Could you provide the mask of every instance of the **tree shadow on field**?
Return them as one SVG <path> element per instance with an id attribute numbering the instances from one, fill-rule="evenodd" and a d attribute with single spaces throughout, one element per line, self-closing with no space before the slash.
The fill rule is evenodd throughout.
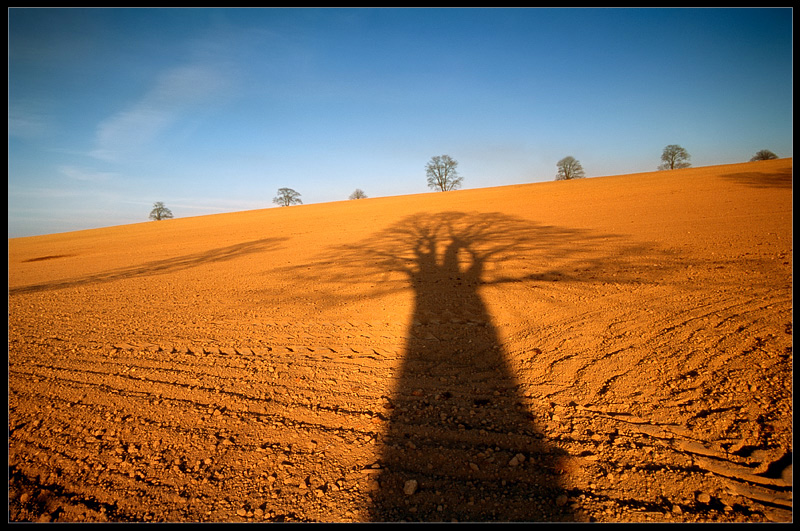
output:
<path id="1" fill-rule="evenodd" d="M 791 189 L 793 186 L 793 173 L 792 168 L 785 168 L 779 170 L 770 172 L 760 171 L 742 172 L 722 175 L 723 178 L 744 185 L 757 188 L 787 188 Z"/>
<path id="2" fill-rule="evenodd" d="M 414 296 L 414 309 L 404 355 L 391 395 L 389 423 L 382 449 L 370 517 L 374 521 L 571 521 L 574 517 L 564 499 L 558 464 L 563 452 L 544 438 L 527 408 L 490 314 L 481 296 L 481 288 L 515 282 L 602 282 L 621 253 L 636 257 L 642 248 L 609 246 L 612 236 L 537 224 L 498 213 L 447 213 L 411 215 L 361 244 L 335 249 L 328 258 L 314 265 L 314 274 L 333 283 L 367 282 L 375 285 L 397 273 L 403 279 L 394 287 L 373 287 L 375 293 L 386 293 L 411 286 Z M 624 268 L 614 271 L 614 283 L 624 282 Z"/>
<path id="3" fill-rule="evenodd" d="M 265 238 L 182 256 L 148 262 L 134 266 L 114 269 L 109 271 L 92 274 L 74 278 L 13 288 L 9 290 L 9 295 L 32 293 L 69 288 L 133 278 L 164 274 L 195 267 L 205 264 L 230 260 L 248 254 L 266 251 L 275 249 L 284 238 Z M 75 255 L 57 255 L 28 260 L 25 262 L 40 261 L 50 259 L 55 259 Z"/>

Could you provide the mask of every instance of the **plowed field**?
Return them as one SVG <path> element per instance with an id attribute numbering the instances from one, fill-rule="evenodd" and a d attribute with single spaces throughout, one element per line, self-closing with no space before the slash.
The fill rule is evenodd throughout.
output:
<path id="1" fill-rule="evenodd" d="M 296 206 L 164 221 L 9 240 L 8 370 L 9 520 L 114 522 L 419 521 L 763 522 L 792 520 L 792 158 L 769 161 L 618 176 Z"/>

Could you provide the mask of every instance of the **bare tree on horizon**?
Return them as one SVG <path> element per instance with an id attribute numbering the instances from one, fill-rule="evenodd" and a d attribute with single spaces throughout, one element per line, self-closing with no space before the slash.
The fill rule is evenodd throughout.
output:
<path id="1" fill-rule="evenodd" d="M 433 189 L 443 191 L 449 191 L 460 187 L 463 179 L 456 170 L 458 162 L 447 155 L 433 156 L 426 166 L 426 170 L 428 186 Z"/>
<path id="2" fill-rule="evenodd" d="M 558 161 L 557 165 L 558 171 L 556 175 L 556 180 L 569 180 L 573 179 L 584 178 L 585 174 L 580 162 L 570 155 Z"/>
<path id="3" fill-rule="evenodd" d="M 278 191 L 278 195 L 273 199 L 273 203 L 277 204 L 281 206 L 288 206 L 296 204 L 302 204 L 302 200 L 300 200 L 301 194 L 290 188 L 280 188 Z"/>
<path id="4" fill-rule="evenodd" d="M 367 198 L 367 197 L 364 191 L 358 188 L 349 196 L 350 201 L 351 200 L 358 199 Z"/>
<path id="5" fill-rule="evenodd" d="M 149 219 L 157 221 L 165 219 L 173 218 L 173 214 L 170 209 L 165 206 L 163 202 L 159 201 L 154 203 L 153 208 L 149 215 Z"/>
<path id="6" fill-rule="evenodd" d="M 658 170 L 667 170 L 687 168 L 691 166 L 689 153 L 681 146 L 672 144 L 665 147 L 661 155 L 662 164 L 658 166 Z"/>

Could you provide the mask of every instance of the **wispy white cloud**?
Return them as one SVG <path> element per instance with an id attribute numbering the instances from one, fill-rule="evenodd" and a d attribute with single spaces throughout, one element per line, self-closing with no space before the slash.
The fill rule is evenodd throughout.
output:
<path id="1" fill-rule="evenodd" d="M 118 201 L 118 194 L 98 187 L 41 186 L 37 186 L 17 185 L 9 183 L 8 189 L 9 205 L 32 201 L 39 202 L 44 205 L 50 199 L 61 200 L 73 198 L 92 200 Z"/>
<path id="2" fill-rule="evenodd" d="M 118 176 L 118 174 L 114 172 L 106 172 L 73 166 L 61 166 L 58 169 L 61 174 L 73 180 L 98 183 L 108 181 Z"/>
<path id="3" fill-rule="evenodd" d="M 43 104 L 31 101 L 15 101 L 9 100 L 9 112 L 8 133 L 10 138 L 12 137 L 28 139 L 41 137 L 49 132 L 52 128 L 52 121 Z"/>
<path id="4" fill-rule="evenodd" d="M 169 69 L 158 78 L 152 89 L 130 107 L 117 113 L 99 124 L 96 133 L 95 146 L 90 154 L 95 158 L 111 161 L 116 160 L 124 154 L 143 147 L 154 140 L 170 126 L 186 116 L 224 97 L 229 93 L 232 83 L 230 72 L 219 65 L 207 64 L 192 64 Z"/>
<path id="5" fill-rule="evenodd" d="M 177 197 L 171 198 L 167 195 L 151 195 L 146 197 L 142 196 L 133 197 L 129 196 L 119 198 L 119 205 L 142 206 L 150 206 L 157 200 L 161 200 L 177 215 L 181 217 L 220 213 L 236 212 L 250 210 L 256 210 L 276 206 L 271 203 L 267 204 L 263 201 L 244 199 L 234 199 L 199 197 Z"/>
<path id="6" fill-rule="evenodd" d="M 242 199 L 204 198 L 179 198 L 174 201 L 165 201 L 170 208 L 182 211 L 184 216 L 200 215 L 218 213 L 236 212 L 250 210 L 255 210 L 273 207 L 274 205 L 270 202 Z"/>
<path id="7" fill-rule="evenodd" d="M 229 80 L 220 67 L 208 65 L 190 65 L 176 68 L 166 72 L 159 80 L 156 86 L 145 98 L 157 105 L 172 106 L 189 106 L 204 103 L 214 98 L 229 86 Z"/>

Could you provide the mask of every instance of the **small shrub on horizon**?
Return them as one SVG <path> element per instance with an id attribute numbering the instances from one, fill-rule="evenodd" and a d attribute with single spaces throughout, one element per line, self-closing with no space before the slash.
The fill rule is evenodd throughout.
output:
<path id="1" fill-rule="evenodd" d="M 358 199 L 367 198 L 367 197 L 363 190 L 357 188 L 349 197 L 350 200 Z"/>
<path id="2" fill-rule="evenodd" d="M 751 162 L 754 161 L 769 160 L 776 159 L 779 157 L 770 150 L 764 149 L 757 152 L 750 160 Z"/>

